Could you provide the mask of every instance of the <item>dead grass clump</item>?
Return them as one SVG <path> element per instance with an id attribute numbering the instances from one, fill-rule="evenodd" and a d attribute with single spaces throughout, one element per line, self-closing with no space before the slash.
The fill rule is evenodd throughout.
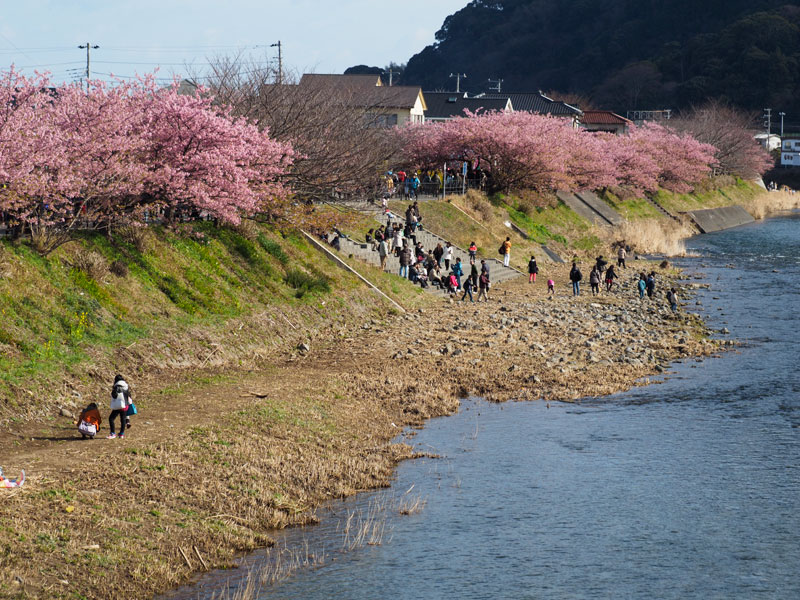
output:
<path id="1" fill-rule="evenodd" d="M 247 219 L 242 219 L 239 224 L 233 227 L 236 232 L 243 237 L 251 241 L 257 241 L 259 234 L 261 233 L 258 227 L 254 221 Z"/>
<path id="2" fill-rule="evenodd" d="M 123 261 L 118 259 L 112 262 L 109 268 L 110 272 L 115 275 L 119 277 L 123 278 L 127 277 L 129 272 L 127 264 Z"/>
<path id="3" fill-rule="evenodd" d="M 478 214 L 485 220 L 490 220 L 493 215 L 493 207 L 484 193 L 471 189 L 467 191 L 465 198 L 466 204 L 469 208 L 469 209 Z"/>
<path id="4" fill-rule="evenodd" d="M 552 208 L 558 205 L 558 199 L 554 193 L 550 192 L 539 192 L 535 190 L 523 190 L 519 192 L 519 200 L 517 210 L 529 216 L 541 209 L 548 208 Z"/>
<path id="5" fill-rule="evenodd" d="M 126 225 L 120 227 L 116 230 L 116 234 L 122 241 L 135 247 L 138 252 L 145 253 L 152 247 L 152 233 L 146 226 Z"/>
<path id="6" fill-rule="evenodd" d="M 673 221 L 666 221 L 658 219 L 642 219 L 634 221 L 627 221 L 612 230 L 612 239 L 624 239 L 636 253 L 649 254 L 663 254 L 669 256 L 680 256 L 685 255 L 686 249 L 684 240 L 694 234 L 693 230 L 687 225 Z"/>
<path id="7" fill-rule="evenodd" d="M 71 261 L 71 266 L 76 269 L 84 273 L 90 278 L 99 281 L 108 273 L 109 267 L 105 258 L 95 251 L 88 251 L 81 247 L 75 251 Z"/>
<path id="8" fill-rule="evenodd" d="M 774 213 L 784 211 L 800 208 L 800 194 L 794 193 L 787 191 L 778 191 L 776 192 L 765 192 L 754 197 L 745 203 L 745 209 L 756 219 L 762 219 Z"/>

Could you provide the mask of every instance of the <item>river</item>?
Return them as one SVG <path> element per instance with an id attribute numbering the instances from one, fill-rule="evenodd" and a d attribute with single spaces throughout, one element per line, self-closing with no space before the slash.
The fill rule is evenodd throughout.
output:
<path id="1" fill-rule="evenodd" d="M 464 402 L 458 415 L 434 420 L 409 440 L 420 449 L 442 456 L 403 462 L 392 489 L 330 506 L 320 526 L 283 532 L 279 543 L 289 547 L 307 546 L 325 561 L 319 567 L 302 569 L 281 582 L 261 587 L 258 599 L 487 598 L 800 598 L 800 384 L 798 344 L 800 337 L 800 214 L 794 214 L 688 240 L 689 249 L 698 256 L 679 262 L 689 274 L 712 285 L 690 301 L 686 309 L 703 314 L 715 329 L 726 327 L 742 346 L 717 358 L 676 363 L 658 384 L 574 404 Z M 421 498 L 425 508 L 404 517 L 389 509 L 383 542 L 341 553 L 342 537 L 338 530 L 349 512 L 376 502 L 388 506 L 397 499 Z M 206 597 L 240 584 L 245 567 L 233 572 L 212 574 L 173 597 Z M 251 555 L 244 564 L 258 566 L 264 554 Z"/>

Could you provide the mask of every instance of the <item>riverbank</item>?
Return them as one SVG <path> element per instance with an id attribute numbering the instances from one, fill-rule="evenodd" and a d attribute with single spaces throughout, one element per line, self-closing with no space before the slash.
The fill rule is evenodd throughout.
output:
<path id="1" fill-rule="evenodd" d="M 30 475 L 26 487 L 7 495 L 2 511 L 0 589 L 6 597 L 106 597 L 115 593 L 142 599 L 186 581 L 197 568 L 233 565 L 236 553 L 269 544 L 269 529 L 313 521 L 313 508 L 326 500 L 389 484 L 395 463 L 411 455 L 410 447 L 389 443 L 403 425 L 421 425 L 430 417 L 453 413 L 460 397 L 479 395 L 498 401 L 513 399 L 571 400 L 630 388 L 678 357 L 709 355 L 720 346 L 705 339 L 703 323 L 683 312 L 674 318 L 662 300 L 640 302 L 633 289 L 634 267 L 624 272 L 622 289 L 610 294 L 572 298 L 565 266 L 548 267 L 543 278 L 552 276 L 557 283 L 555 299 L 548 299 L 542 276 L 535 285 L 523 279 L 497 286 L 488 304 L 452 303 L 440 299 L 403 316 L 383 311 L 364 318 L 360 325 L 340 324 L 321 331 L 307 351 L 283 351 L 244 370 L 207 368 L 203 381 L 188 382 L 151 399 L 125 440 L 78 441 L 70 424 L 55 423 L 32 450 L 23 439 L 4 436 L 1 452 L 9 475 L 24 467 Z M 657 269 L 661 286 L 676 273 Z"/>

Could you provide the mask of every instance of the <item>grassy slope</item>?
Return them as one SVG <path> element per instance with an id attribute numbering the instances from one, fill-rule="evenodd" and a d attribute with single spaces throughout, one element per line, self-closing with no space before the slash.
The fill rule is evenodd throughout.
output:
<path id="1" fill-rule="evenodd" d="M 451 196 L 446 202 L 426 201 L 421 204 L 424 224 L 431 230 L 451 240 L 458 246 L 467 247 L 473 240 L 478 244 L 480 254 L 495 257 L 500 242 L 509 234 L 518 252 L 512 252 L 512 265 L 522 269 L 529 255 L 541 256 L 539 244 L 545 244 L 554 249 L 564 257 L 586 253 L 591 254 L 606 245 L 607 231 L 601 231 L 560 202 L 556 206 L 547 208 L 529 208 L 515 196 L 494 198 L 492 203 L 461 196 Z M 677 194 L 661 190 L 655 198 L 668 210 L 675 213 L 700 208 L 709 208 L 737 204 L 746 204 L 764 192 L 755 184 L 739 180 L 717 188 L 711 186 L 706 190 L 699 190 L 691 194 Z M 643 198 L 621 199 L 607 191 L 603 199 L 631 222 L 666 219 L 653 205 Z M 524 240 L 505 225 L 506 220 L 512 222 L 528 234 L 529 240 Z M 374 227 L 374 222 L 357 223 L 353 231 L 361 238 L 368 227 Z M 389 208 L 402 215 L 408 203 L 402 201 L 392 201 Z"/>
<path id="2" fill-rule="evenodd" d="M 54 402 L 71 398 L 71 390 L 93 393 L 101 378 L 104 383 L 114 373 L 103 370 L 144 367 L 149 364 L 191 368 L 231 336 L 227 323 L 245 321 L 264 311 L 296 313 L 299 326 L 344 318 L 352 306 L 361 305 L 357 310 L 370 311 L 375 297 L 355 278 L 326 260 L 299 235 L 279 233 L 253 224 L 239 230 L 214 228 L 208 223 L 199 223 L 174 231 L 158 228 L 152 231 L 116 236 L 112 242 L 99 234 L 66 245 L 44 259 L 24 244 L 0 243 L 0 420 L 40 417 L 52 413 Z M 400 302 L 415 305 L 417 295 L 378 272 L 369 275 Z M 236 345 L 239 353 L 264 344 L 253 332 L 248 339 L 239 333 Z M 107 267 L 116 260 L 128 265 L 127 276 L 113 275 Z M 45 400 L 40 390 L 58 390 Z M 225 357 L 235 365 L 234 351 Z"/>

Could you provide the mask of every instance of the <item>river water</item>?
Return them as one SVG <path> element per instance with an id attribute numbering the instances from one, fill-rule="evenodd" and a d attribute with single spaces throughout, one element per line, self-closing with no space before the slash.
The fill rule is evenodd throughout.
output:
<path id="1" fill-rule="evenodd" d="M 400 464 L 393 489 L 332 506 L 317 527 L 285 532 L 279 543 L 289 547 L 304 546 L 325 557 L 324 565 L 300 570 L 282 582 L 263 586 L 258 599 L 494 598 L 800 598 L 800 359 L 800 213 L 689 240 L 689 248 L 700 257 L 681 262 L 687 272 L 711 284 L 686 306 L 743 342 L 739 349 L 716 358 L 676 363 L 661 383 L 605 398 L 586 399 L 579 404 L 511 403 L 495 405 L 476 400 L 465 401 L 458 415 L 434 420 L 409 441 L 422 450 L 442 456 Z M 383 542 L 341 554 L 341 526 L 348 513 L 376 501 L 387 507 L 399 499 L 424 499 L 424 509 L 404 517 L 389 509 Z M 212 575 L 179 595 L 184 598 L 207 597 L 240 584 L 245 569 Z M 264 555 L 249 556 L 245 565 L 258 565 Z"/>

